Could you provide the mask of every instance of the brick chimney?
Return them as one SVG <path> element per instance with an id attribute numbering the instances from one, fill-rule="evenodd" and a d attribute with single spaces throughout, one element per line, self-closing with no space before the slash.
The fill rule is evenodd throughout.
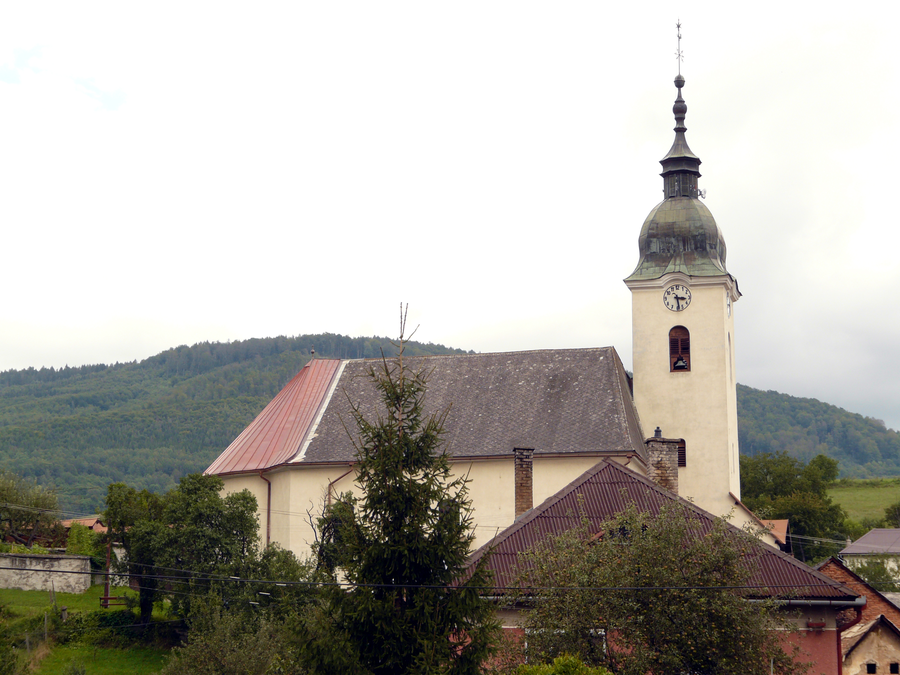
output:
<path id="1" fill-rule="evenodd" d="M 654 436 L 645 441 L 648 452 L 648 478 L 661 487 L 678 495 L 678 453 L 679 439 L 669 439 L 663 438 L 661 429 L 657 426 Z"/>
<path id="2" fill-rule="evenodd" d="M 514 448 L 515 508 L 515 517 L 517 518 L 533 507 L 533 457 L 534 449 Z"/>

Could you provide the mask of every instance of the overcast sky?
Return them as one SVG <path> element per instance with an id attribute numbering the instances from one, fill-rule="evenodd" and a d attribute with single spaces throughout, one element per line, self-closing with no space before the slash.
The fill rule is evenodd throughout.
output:
<path id="1" fill-rule="evenodd" d="M 688 144 L 703 161 L 701 185 L 728 245 L 727 265 L 745 296 L 735 305 L 738 381 L 751 386 L 824 400 L 900 427 L 900 232 L 897 202 L 900 154 L 900 88 L 895 5 L 869 3 L 490 2 L 364 2 L 5 3 L 0 12 L 0 227 L 2 231 L 0 369 L 139 360 L 179 344 L 320 332 L 395 336 L 399 301 L 408 302 L 418 339 L 482 352 L 613 345 L 631 368 L 630 295 L 622 281 L 637 264 L 640 224 L 663 195 L 659 161 L 672 143 L 677 18 L 682 21 Z"/>

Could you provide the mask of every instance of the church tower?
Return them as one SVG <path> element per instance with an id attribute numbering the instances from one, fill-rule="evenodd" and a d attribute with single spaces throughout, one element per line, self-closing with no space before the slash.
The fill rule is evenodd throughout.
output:
<path id="1" fill-rule="evenodd" d="M 661 162 L 664 198 L 647 216 L 639 237 L 640 262 L 625 282 L 632 294 L 634 399 L 646 434 L 658 427 L 665 438 L 684 440 L 679 447 L 678 493 L 718 516 L 727 514 L 740 496 L 736 394 L 733 304 L 741 297 L 736 280 L 725 268 L 726 246 L 722 235 L 710 211 L 699 198 L 704 194 L 698 187 L 700 159 L 691 151 L 684 136 L 687 107 L 681 94 L 686 80 L 680 75 L 674 80 L 678 93 L 673 109 L 676 122 L 674 144 Z"/>

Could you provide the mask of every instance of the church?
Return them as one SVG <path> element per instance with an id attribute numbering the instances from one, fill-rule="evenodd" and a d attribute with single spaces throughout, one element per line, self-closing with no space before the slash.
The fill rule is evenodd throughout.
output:
<path id="1" fill-rule="evenodd" d="M 685 139 L 686 104 L 681 93 L 686 80 L 678 73 L 674 143 L 661 161 L 664 199 L 651 210 L 639 233 L 639 260 L 625 283 L 632 293 L 633 377 L 627 372 L 613 347 L 405 358 L 407 367 L 429 371 L 425 413 L 447 411 L 445 441 L 455 475 L 467 475 L 475 525 L 475 546 L 481 546 L 602 461 L 613 462 L 713 514 L 730 517 L 734 525 L 762 525 L 740 502 L 733 306 L 740 297 L 737 281 L 726 269 L 726 243 L 699 189 L 700 162 Z M 369 419 L 376 419 L 380 401 L 367 373 L 369 361 L 314 359 L 304 367 L 210 466 L 205 473 L 222 476 L 227 492 L 248 489 L 257 497 L 263 543 L 275 543 L 304 556 L 315 539 L 313 524 L 330 498 L 355 488 L 355 449 L 347 427 L 353 403 Z"/>

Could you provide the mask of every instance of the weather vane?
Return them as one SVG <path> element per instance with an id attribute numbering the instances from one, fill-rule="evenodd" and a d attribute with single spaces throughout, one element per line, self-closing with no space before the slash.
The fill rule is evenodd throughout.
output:
<path id="1" fill-rule="evenodd" d="M 678 47 L 676 53 L 676 58 L 678 62 L 678 73 L 680 76 L 680 65 L 683 60 L 683 53 L 681 49 L 680 42 L 682 37 L 680 32 L 681 24 L 679 19 L 676 24 L 677 29 Z"/>

